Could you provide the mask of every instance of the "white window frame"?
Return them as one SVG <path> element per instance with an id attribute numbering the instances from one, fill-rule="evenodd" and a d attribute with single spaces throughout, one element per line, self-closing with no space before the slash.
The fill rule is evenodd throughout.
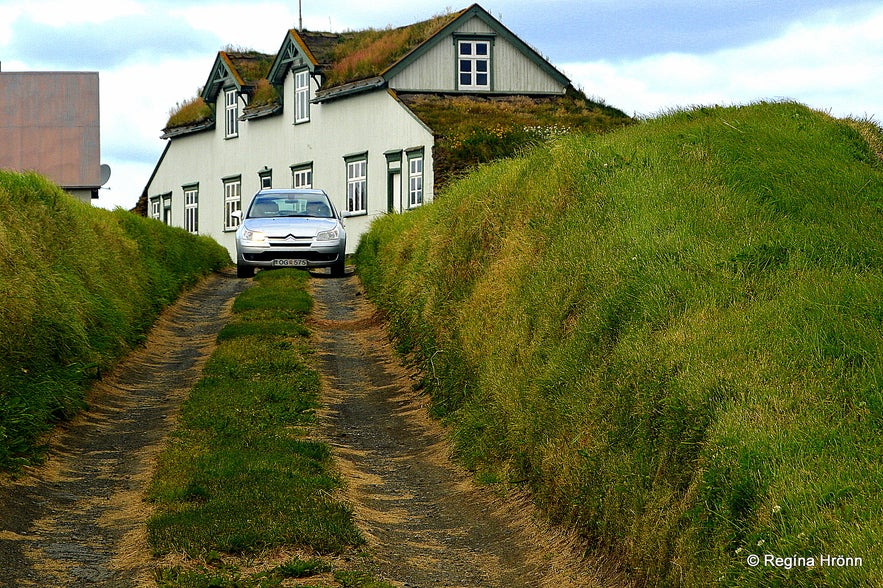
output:
<path id="1" fill-rule="evenodd" d="M 162 218 L 160 219 L 164 224 L 168 225 L 172 225 L 172 193 L 167 193 L 162 196 Z"/>
<path id="2" fill-rule="evenodd" d="M 358 159 L 347 159 L 347 193 L 346 212 L 353 214 L 367 214 L 367 155 Z"/>
<path id="3" fill-rule="evenodd" d="M 150 198 L 150 218 L 157 220 L 161 220 L 161 196 L 155 196 Z"/>
<path id="4" fill-rule="evenodd" d="M 312 189 L 313 185 L 313 170 L 312 165 L 302 167 L 292 168 L 292 188 L 297 189 Z"/>
<path id="5" fill-rule="evenodd" d="M 310 118 L 310 79 L 309 70 L 295 72 L 295 124 L 309 122 Z"/>
<path id="6" fill-rule="evenodd" d="M 260 189 L 272 189 L 272 170 L 267 170 L 259 172 L 259 177 Z"/>
<path id="7" fill-rule="evenodd" d="M 198 234 L 198 194 L 199 190 L 198 186 L 188 186 L 184 188 L 184 226 L 185 230 L 193 234 Z"/>
<path id="8" fill-rule="evenodd" d="M 484 39 L 458 39 L 457 44 L 457 51 L 458 61 L 457 70 L 458 89 L 463 90 L 486 91 L 491 90 L 491 41 Z M 485 76 L 484 83 L 478 83 L 481 76 Z M 479 48 L 483 49 L 483 53 L 479 53 Z"/>
<path id="9" fill-rule="evenodd" d="M 236 89 L 225 90 L 225 119 L 226 123 L 225 130 L 225 138 L 231 138 L 238 137 L 238 122 L 239 116 L 238 93 Z"/>
<path id="10" fill-rule="evenodd" d="M 241 210 L 241 178 L 232 178 L 224 181 L 224 231 L 235 231 L 238 227 L 240 223 L 240 219 L 234 216 L 233 213 Z"/>
<path id="11" fill-rule="evenodd" d="M 409 192 L 409 208 L 413 208 L 423 204 L 424 162 L 423 153 L 408 157 L 408 164 L 409 174 L 408 178 Z"/>

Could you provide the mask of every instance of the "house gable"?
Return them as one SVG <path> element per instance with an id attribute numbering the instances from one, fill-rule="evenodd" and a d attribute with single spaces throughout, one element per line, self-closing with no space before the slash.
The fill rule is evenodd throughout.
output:
<path id="1" fill-rule="evenodd" d="M 455 76 L 453 70 L 443 87 L 409 87 L 405 84 L 393 82 L 394 78 L 402 77 L 410 68 L 423 69 L 423 64 L 429 61 L 439 61 L 431 58 L 434 52 L 439 56 L 444 55 L 451 71 L 457 58 L 450 46 L 443 47 L 444 44 L 454 44 L 458 38 L 472 37 L 489 39 L 492 43 L 499 38 L 514 50 L 508 54 L 498 54 L 496 61 L 519 59 L 528 61 L 539 72 L 551 79 L 560 89 L 556 93 L 562 93 L 564 89 L 570 85 L 570 80 L 553 66 L 536 51 L 518 37 L 480 6 L 476 4 L 463 11 L 454 19 L 430 38 L 385 70 L 382 75 L 394 88 L 400 91 L 412 90 L 423 91 L 427 90 L 450 91 L 456 90 L 453 83 Z M 519 91 L 516 89 L 507 87 L 500 90 L 507 93 Z"/>
<path id="2" fill-rule="evenodd" d="M 215 104 L 221 91 L 235 89 L 245 104 L 239 120 L 251 120 L 281 113 L 282 107 L 277 90 L 267 81 L 268 71 L 274 61 L 274 56 L 252 51 L 219 51 L 205 85 L 198 96 L 179 105 L 177 111 L 172 113 L 161 137 L 166 139 L 215 129 Z"/>
<path id="3" fill-rule="evenodd" d="M 297 30 L 289 30 L 283 42 L 269 71 L 268 78 L 269 82 L 278 88 L 283 86 L 289 70 L 306 68 L 311 72 L 315 72 L 318 65 L 317 60 Z"/>
<path id="4" fill-rule="evenodd" d="M 204 100 L 210 104 L 214 103 L 218 95 L 222 89 L 235 86 L 240 92 L 245 84 L 240 75 L 236 72 L 232 62 L 223 50 L 218 53 L 210 74 L 203 88 L 201 95 Z"/>
<path id="5" fill-rule="evenodd" d="M 214 103 L 221 90 L 235 88 L 239 93 L 250 96 L 254 93 L 261 79 L 266 79 L 275 56 L 252 51 L 219 51 L 212 69 L 201 94 L 202 98 L 209 104 Z"/>

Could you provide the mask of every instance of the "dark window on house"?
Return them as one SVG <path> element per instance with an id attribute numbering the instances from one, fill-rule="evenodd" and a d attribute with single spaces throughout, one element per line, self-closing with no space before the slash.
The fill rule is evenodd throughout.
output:
<path id="1" fill-rule="evenodd" d="M 226 123 L 225 130 L 227 139 L 238 136 L 238 125 L 239 113 L 237 93 L 235 89 L 225 91 L 225 119 Z"/>
<path id="2" fill-rule="evenodd" d="M 150 198 L 150 218 L 157 220 L 161 220 L 161 200 L 160 196 L 155 196 Z"/>
<path id="3" fill-rule="evenodd" d="M 306 165 L 292 166 L 292 188 L 299 189 L 311 189 L 313 186 L 313 171 L 312 164 L 308 164 Z"/>
<path id="4" fill-rule="evenodd" d="M 409 207 L 413 207 L 420 206 L 423 202 L 423 183 L 424 179 L 423 168 L 424 164 L 423 151 L 408 153 L 408 166 L 409 174 L 408 178 L 409 194 Z"/>
<path id="5" fill-rule="evenodd" d="M 259 171 L 260 185 L 261 189 L 272 189 L 272 170 L 265 170 L 260 172 Z"/>
<path id="6" fill-rule="evenodd" d="M 491 58 L 490 51 L 491 43 L 487 40 L 458 40 L 458 85 L 460 90 L 490 90 L 490 64 Z"/>
<path id="7" fill-rule="evenodd" d="M 301 123 L 310 121 L 310 102 L 309 71 L 306 70 L 295 73 L 295 123 Z"/>
<path id="8" fill-rule="evenodd" d="M 198 233 L 198 196 L 199 190 L 198 185 L 184 186 L 184 228 L 189 232 L 194 234 Z"/>
<path id="9" fill-rule="evenodd" d="M 162 222 L 167 225 L 171 225 L 172 219 L 171 220 L 172 210 L 172 194 L 170 193 L 162 196 Z"/>
<path id="10" fill-rule="evenodd" d="M 239 225 L 240 219 L 233 215 L 234 212 L 241 210 L 241 178 L 237 177 L 224 180 L 224 231 L 230 231 L 235 230 Z"/>
<path id="11" fill-rule="evenodd" d="M 367 213 L 367 153 L 366 155 L 346 160 L 347 170 L 347 202 L 346 211 L 350 213 Z"/>

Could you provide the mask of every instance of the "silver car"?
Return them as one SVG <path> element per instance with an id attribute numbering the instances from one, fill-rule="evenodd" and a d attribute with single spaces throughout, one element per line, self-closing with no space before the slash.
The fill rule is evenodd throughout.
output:
<path id="1" fill-rule="evenodd" d="M 244 217 L 239 213 L 241 221 L 236 233 L 237 275 L 242 278 L 252 277 L 258 267 L 272 268 L 279 267 L 312 268 L 330 267 L 332 275 L 344 276 L 346 244 L 346 235 L 341 216 L 333 205 L 325 192 L 321 190 L 291 189 L 261 190 L 257 193 Z"/>

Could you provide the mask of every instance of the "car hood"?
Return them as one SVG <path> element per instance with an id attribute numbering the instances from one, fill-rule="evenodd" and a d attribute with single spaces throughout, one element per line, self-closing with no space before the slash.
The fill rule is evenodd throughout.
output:
<path id="1" fill-rule="evenodd" d="M 332 218 L 298 217 L 274 217 L 270 218 L 260 218 L 246 219 L 243 224 L 246 229 L 254 231 L 260 231 L 271 237 L 285 238 L 289 235 L 296 237 L 313 237 L 320 231 L 332 229 L 339 224 L 337 220 Z"/>

